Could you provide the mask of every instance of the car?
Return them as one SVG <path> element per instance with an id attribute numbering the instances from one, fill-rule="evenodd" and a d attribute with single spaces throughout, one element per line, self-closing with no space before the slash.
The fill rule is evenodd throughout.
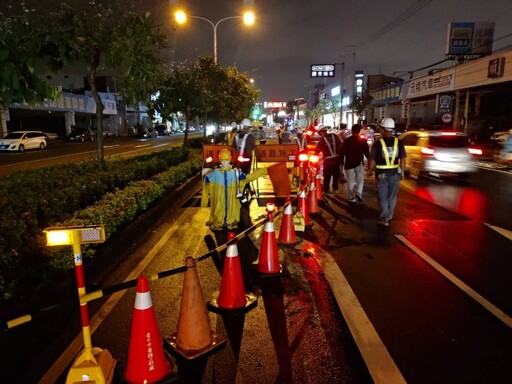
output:
<path id="1" fill-rule="evenodd" d="M 47 141 L 45 136 L 42 132 L 38 131 L 15 131 L 6 135 L 4 138 L 0 139 L 0 150 L 11 151 L 16 151 L 23 152 L 28 149 L 39 149 L 44 150 L 47 146 Z"/>
<path id="2" fill-rule="evenodd" d="M 164 124 L 157 124 L 154 128 L 158 136 L 170 135 L 173 132 Z"/>
<path id="3" fill-rule="evenodd" d="M 144 138 L 153 138 L 157 137 L 157 132 L 155 129 L 151 128 L 142 128 L 139 132 L 139 137 Z"/>
<path id="4" fill-rule="evenodd" d="M 468 136 L 465 133 L 453 130 L 421 130 L 417 131 L 408 131 L 398 136 L 403 142 L 407 153 L 405 174 L 415 179 L 419 179 L 421 176 L 429 174 L 435 176 L 466 176 L 476 172 L 477 169 L 475 157 L 482 153 L 476 148 L 469 146 Z"/>
<path id="5" fill-rule="evenodd" d="M 78 142 L 93 141 L 96 139 L 96 135 L 94 131 L 90 129 L 84 128 L 79 128 L 75 127 L 68 136 L 67 138 L 68 140 Z"/>
<path id="6" fill-rule="evenodd" d="M 51 141 L 60 139 L 60 136 L 58 134 L 51 132 L 42 132 L 45 136 L 48 142 L 50 139 Z"/>

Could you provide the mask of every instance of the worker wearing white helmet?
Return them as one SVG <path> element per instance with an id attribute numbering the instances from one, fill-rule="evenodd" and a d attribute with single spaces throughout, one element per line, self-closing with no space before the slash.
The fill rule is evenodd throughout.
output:
<path id="1" fill-rule="evenodd" d="M 379 125 L 382 137 L 373 144 L 371 149 L 368 170 L 369 176 L 375 167 L 375 175 L 377 183 L 377 188 L 378 202 L 381 211 L 378 224 L 385 226 L 389 226 L 389 222 L 392 218 L 394 213 L 400 181 L 404 179 L 404 175 L 406 151 L 402 141 L 392 135 L 395 128 L 395 121 L 391 118 L 387 117 L 382 119 Z"/>

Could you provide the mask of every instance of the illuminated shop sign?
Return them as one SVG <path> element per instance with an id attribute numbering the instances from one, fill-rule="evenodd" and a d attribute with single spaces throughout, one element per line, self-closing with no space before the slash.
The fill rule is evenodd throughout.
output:
<path id="1" fill-rule="evenodd" d="M 330 78 L 335 77 L 335 65 L 333 64 L 317 64 L 315 65 L 311 65 L 310 68 L 310 77 L 319 78 Z"/>
<path id="2" fill-rule="evenodd" d="M 286 108 L 287 104 L 286 102 L 264 102 L 264 108 L 268 108 L 272 109 L 277 108 Z"/>

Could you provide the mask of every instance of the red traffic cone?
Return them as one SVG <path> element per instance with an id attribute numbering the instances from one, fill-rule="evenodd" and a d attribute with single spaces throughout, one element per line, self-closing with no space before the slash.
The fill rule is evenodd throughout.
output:
<path id="1" fill-rule="evenodd" d="M 317 173 L 314 179 L 316 190 L 317 199 L 318 201 L 322 201 L 323 199 L 323 177 L 319 174 L 321 173 Z"/>
<path id="2" fill-rule="evenodd" d="M 287 196 L 285 206 L 281 223 L 279 235 L 279 239 L 278 239 L 281 244 L 293 244 L 297 243 L 296 233 L 295 230 L 293 216 L 293 210 L 291 202 L 291 199 Z"/>
<path id="3" fill-rule="evenodd" d="M 317 198 L 316 189 L 314 180 L 312 180 L 310 184 L 310 186 L 308 194 L 308 213 L 312 214 L 316 214 L 320 213 L 320 211 Z"/>
<path id="4" fill-rule="evenodd" d="M 234 242 L 227 247 L 219 295 L 218 300 L 218 306 L 222 309 L 236 309 L 244 307 L 247 302 L 244 286 L 240 261 L 238 253 L 238 248 L 236 242 Z M 231 231 L 228 235 L 228 241 L 229 241 L 235 238 L 235 233 Z"/>
<path id="5" fill-rule="evenodd" d="M 304 224 L 306 227 L 310 226 L 310 222 L 308 212 L 308 208 L 306 198 L 306 194 L 305 189 L 302 189 L 302 190 L 299 195 L 298 202 L 298 207 L 299 211 L 302 215 L 304 220 Z"/>
<path id="6" fill-rule="evenodd" d="M 270 275 L 274 275 L 282 273 L 282 267 L 279 263 L 278 251 L 275 233 L 274 220 L 273 213 L 276 205 L 272 203 L 268 203 L 266 207 L 268 219 L 264 226 L 263 235 L 259 255 L 258 266 L 257 271 L 262 274 Z"/>
<path id="7" fill-rule="evenodd" d="M 126 381 L 130 383 L 152 383 L 160 381 L 175 371 L 175 366 L 166 359 L 166 355 L 163 348 L 162 340 L 157 323 L 147 280 L 146 276 L 140 276 L 138 280 L 132 323 L 129 351 L 125 376 Z"/>
<path id="8" fill-rule="evenodd" d="M 195 259 L 191 257 L 187 257 L 185 261 L 185 265 L 187 269 L 184 274 L 183 286 L 183 290 L 178 323 L 177 332 L 168 339 L 165 340 L 173 349 L 187 359 L 192 359 L 209 352 L 226 341 L 210 329 L 208 314 L 196 269 L 196 263 Z"/>

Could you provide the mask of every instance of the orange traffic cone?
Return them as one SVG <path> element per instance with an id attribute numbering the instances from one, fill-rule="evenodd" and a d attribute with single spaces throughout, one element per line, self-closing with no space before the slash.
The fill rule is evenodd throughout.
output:
<path id="1" fill-rule="evenodd" d="M 316 189 L 314 180 L 312 180 L 310 186 L 308 194 L 308 213 L 312 214 L 316 214 L 320 213 L 320 211 L 317 198 Z"/>
<path id="2" fill-rule="evenodd" d="M 322 201 L 323 199 L 323 177 L 319 174 L 321 173 L 317 173 L 314 179 L 315 183 L 317 199 L 318 201 Z"/>
<path id="3" fill-rule="evenodd" d="M 272 203 L 268 203 L 266 207 L 268 219 L 264 226 L 263 236 L 260 249 L 257 271 L 261 274 L 270 275 L 282 274 L 282 267 L 279 263 L 278 250 L 275 234 L 274 219 L 273 213 L 276 205 Z"/>
<path id="4" fill-rule="evenodd" d="M 293 210 L 291 202 L 291 199 L 287 196 L 284 210 L 280 228 L 279 237 L 278 241 L 282 244 L 286 244 L 288 245 L 297 243 L 296 233 L 295 230 L 293 216 Z"/>
<path id="5" fill-rule="evenodd" d="M 214 310 L 233 310 L 238 311 L 244 309 L 248 310 L 257 303 L 257 298 L 251 293 L 245 292 L 241 267 L 236 240 L 227 247 L 222 276 L 220 290 L 217 297 L 214 297 L 209 304 L 210 309 Z M 235 232 L 229 232 L 228 237 L 228 243 L 236 237 Z"/>
<path id="6" fill-rule="evenodd" d="M 162 341 L 157 323 L 147 280 L 146 276 L 140 276 L 138 280 L 132 323 L 129 351 L 125 376 L 126 381 L 130 383 L 152 383 L 157 382 L 178 371 L 174 362 L 167 360 L 165 352 L 163 348 Z"/>
<path id="7" fill-rule="evenodd" d="M 299 195 L 298 202 L 298 207 L 299 211 L 302 215 L 304 220 L 304 225 L 309 228 L 310 224 L 310 223 L 306 198 L 306 194 L 305 189 L 302 189 L 302 190 Z"/>
<path id="8" fill-rule="evenodd" d="M 209 352 L 224 343 L 226 339 L 221 337 L 210 329 L 209 319 L 196 268 L 196 260 L 192 257 L 187 257 L 185 261 L 185 265 L 187 269 L 184 274 L 182 299 L 180 309 L 177 332 L 169 338 L 165 340 L 174 350 L 187 359 L 193 359 Z"/>

